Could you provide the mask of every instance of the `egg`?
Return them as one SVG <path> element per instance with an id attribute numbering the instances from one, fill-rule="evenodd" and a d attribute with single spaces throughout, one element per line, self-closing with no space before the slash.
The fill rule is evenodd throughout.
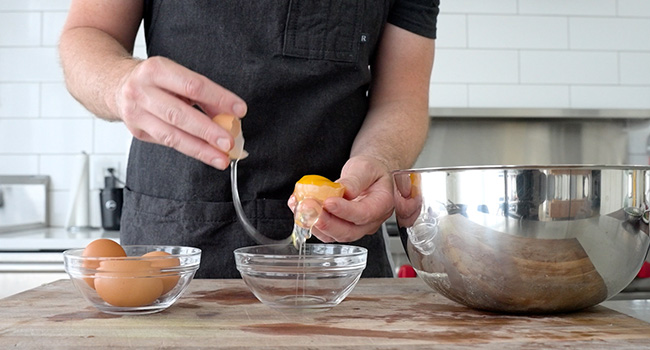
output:
<path id="1" fill-rule="evenodd" d="M 160 269 L 152 266 L 150 261 L 122 259 L 102 260 L 99 266 L 94 285 L 98 295 L 106 302 L 114 306 L 123 307 L 135 307 L 144 306 L 152 303 L 163 294 L 163 279 L 152 277 L 150 276 L 160 274 Z"/>
<path id="2" fill-rule="evenodd" d="M 151 262 L 151 266 L 162 270 L 175 267 L 180 266 L 180 259 L 172 257 L 169 253 L 162 251 L 152 251 L 141 256 L 144 258 L 151 258 L 160 257 L 157 259 L 147 259 L 146 261 Z M 163 283 L 163 289 L 162 294 L 164 295 L 175 287 L 178 282 L 180 278 L 177 273 L 171 272 L 161 272 L 161 276 L 166 276 L 160 278 Z"/>
<path id="3" fill-rule="evenodd" d="M 228 114 L 219 114 L 212 119 L 213 121 L 226 130 L 231 134 L 234 140 L 234 144 L 232 148 L 228 154 L 231 160 L 238 159 L 243 159 L 247 157 L 249 153 L 244 150 L 244 140 L 241 125 L 241 121 L 238 117 Z"/>
<path id="4" fill-rule="evenodd" d="M 342 184 L 333 182 L 325 177 L 318 175 L 306 175 L 296 182 L 292 196 L 289 201 L 289 205 L 294 206 L 294 228 L 292 232 L 292 244 L 300 251 L 304 242 L 312 236 L 312 229 L 319 218 L 323 210 L 323 203 L 327 198 L 334 197 L 343 197 L 345 192 L 345 188 Z"/>
<path id="5" fill-rule="evenodd" d="M 82 257 L 95 257 L 99 258 L 112 257 L 125 257 L 127 256 L 124 250 L 119 243 L 109 239 L 96 239 L 86 246 L 82 253 Z M 82 264 L 83 268 L 95 270 L 100 266 L 100 260 L 85 260 Z M 83 278 L 91 288 L 94 288 L 93 278 Z"/>
<path id="6" fill-rule="evenodd" d="M 334 182 L 320 175 L 305 175 L 297 182 L 296 182 L 293 194 L 295 197 L 296 201 L 300 202 L 306 198 L 311 198 L 317 200 L 322 203 L 325 199 L 332 197 L 343 197 L 345 191 L 345 187 L 342 184 Z"/>

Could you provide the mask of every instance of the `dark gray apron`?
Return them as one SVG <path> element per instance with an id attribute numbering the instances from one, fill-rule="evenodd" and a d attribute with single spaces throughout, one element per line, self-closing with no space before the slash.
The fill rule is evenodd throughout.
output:
<path id="1" fill-rule="evenodd" d="M 272 238 L 280 239 L 290 235 L 293 215 L 286 204 L 296 181 L 306 174 L 319 174 L 335 180 L 349 155 L 352 143 L 362 124 L 368 108 L 367 92 L 371 77 L 369 68 L 387 16 L 390 1 L 380 2 L 365 0 L 260 0 L 248 1 L 234 0 L 160 1 L 145 1 L 145 29 L 148 55 L 167 57 L 207 77 L 242 97 L 248 103 L 248 113 L 242 122 L 249 157 L 238 164 L 240 194 L 247 217 L 260 232 Z M 231 197 L 229 171 L 219 171 L 169 148 L 134 139 L 130 152 L 121 225 L 121 239 L 124 244 L 155 244 L 196 246 L 203 250 L 201 265 L 196 277 L 211 278 L 240 278 L 234 264 L 233 249 L 256 244 L 243 230 L 236 217 Z M 376 234 L 351 243 L 369 248 L 368 265 L 363 276 L 392 276 L 382 235 Z"/>

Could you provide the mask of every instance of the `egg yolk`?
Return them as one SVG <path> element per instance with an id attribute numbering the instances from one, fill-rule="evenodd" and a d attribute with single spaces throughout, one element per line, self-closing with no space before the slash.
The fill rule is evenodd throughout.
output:
<path id="1" fill-rule="evenodd" d="M 318 200 L 321 204 L 326 199 L 332 197 L 343 197 L 346 188 L 340 183 L 333 182 L 323 176 L 317 175 L 305 175 L 295 184 L 294 193 L 293 193 L 297 202 L 300 202 L 306 198 L 310 198 Z"/>

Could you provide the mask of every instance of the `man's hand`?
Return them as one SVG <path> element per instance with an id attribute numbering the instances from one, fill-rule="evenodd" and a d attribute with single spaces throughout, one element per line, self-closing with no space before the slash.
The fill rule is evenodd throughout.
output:
<path id="1" fill-rule="evenodd" d="M 385 164 L 377 159 L 366 156 L 359 156 L 350 158 L 343 168 L 340 177 L 337 181 L 345 186 L 346 190 L 343 198 L 328 198 L 323 204 L 324 210 L 314 227 L 313 234 L 323 242 L 351 242 L 359 239 L 366 235 L 374 234 L 385 220 L 389 218 L 393 210 L 393 186 L 391 176 Z"/>
<path id="2" fill-rule="evenodd" d="M 122 120 L 133 135 L 138 139 L 167 146 L 219 169 L 227 169 L 229 162 L 228 151 L 232 148 L 234 141 L 231 135 L 224 129 L 212 122 L 211 117 L 220 113 L 227 113 L 242 117 L 246 114 L 246 104 L 241 98 L 203 76 L 192 71 L 168 59 L 161 57 L 154 57 L 140 62 L 121 81 L 116 92 L 115 101 L 118 118 Z M 206 114 L 192 106 L 199 106 Z"/>

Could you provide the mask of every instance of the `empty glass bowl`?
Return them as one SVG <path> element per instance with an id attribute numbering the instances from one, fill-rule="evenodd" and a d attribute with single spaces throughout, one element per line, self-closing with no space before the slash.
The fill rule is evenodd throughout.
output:
<path id="1" fill-rule="evenodd" d="M 113 314 L 147 314 L 161 311 L 172 305 L 183 294 L 200 265 L 201 250 L 197 248 L 177 246 L 134 245 L 123 247 L 128 257 L 82 257 L 83 249 L 68 250 L 63 253 L 65 269 L 76 288 L 88 302 L 100 311 Z M 148 256 L 142 256 L 152 252 L 164 252 L 169 254 Z"/>
<path id="2" fill-rule="evenodd" d="M 355 246 L 335 244 L 304 244 L 302 255 L 292 244 L 287 245 L 265 245 L 240 248 L 234 251 L 237 267 L 248 287 L 261 302 L 273 308 L 285 310 L 327 310 L 339 304 L 352 290 L 358 281 L 366 265 L 367 249 Z"/>

